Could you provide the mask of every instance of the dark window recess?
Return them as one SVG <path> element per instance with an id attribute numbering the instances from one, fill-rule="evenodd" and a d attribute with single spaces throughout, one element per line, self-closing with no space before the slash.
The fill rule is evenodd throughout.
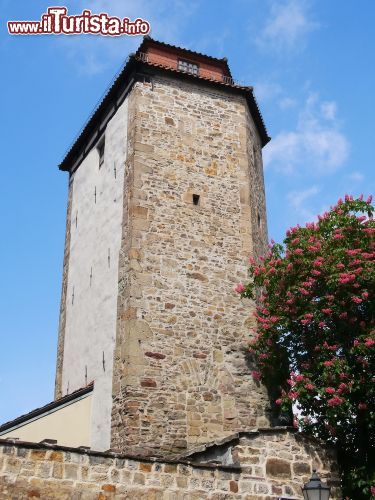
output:
<path id="1" fill-rule="evenodd" d="M 200 197 L 201 196 L 197 194 L 193 194 L 192 196 L 193 204 L 197 206 L 198 204 L 199 206 Z"/>
<path id="2" fill-rule="evenodd" d="M 100 169 L 104 162 L 105 142 L 104 137 L 103 140 L 98 144 L 97 149 L 99 157 L 99 167 Z"/>
<path id="3" fill-rule="evenodd" d="M 258 215 L 257 217 L 258 221 L 258 226 L 260 229 L 261 225 L 261 218 L 259 214 Z"/>
<path id="4" fill-rule="evenodd" d="M 184 60 L 180 59 L 179 61 L 178 59 L 178 70 L 188 73 L 195 74 L 193 75 L 198 75 L 199 73 L 199 69 L 197 64 Z"/>

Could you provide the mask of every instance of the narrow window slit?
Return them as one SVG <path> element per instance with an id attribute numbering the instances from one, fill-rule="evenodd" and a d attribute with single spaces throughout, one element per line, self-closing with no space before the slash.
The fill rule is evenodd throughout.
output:
<path id="1" fill-rule="evenodd" d="M 199 206 L 200 197 L 201 196 L 197 194 L 193 194 L 192 196 L 193 204 L 197 206 L 198 204 Z"/>
<path id="2" fill-rule="evenodd" d="M 104 163 L 105 144 L 105 137 L 102 137 L 102 138 L 97 146 L 98 155 L 99 159 L 99 169 L 101 168 Z"/>

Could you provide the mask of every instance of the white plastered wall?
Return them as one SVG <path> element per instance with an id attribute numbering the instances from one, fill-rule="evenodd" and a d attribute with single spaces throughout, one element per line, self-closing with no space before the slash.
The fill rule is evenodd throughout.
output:
<path id="1" fill-rule="evenodd" d="M 106 450 L 110 447 L 113 353 L 115 344 L 118 290 L 118 264 L 122 229 L 124 165 L 126 159 L 128 104 L 126 99 L 109 122 L 105 132 L 105 146 L 104 163 L 99 169 L 99 156 L 95 145 L 74 174 L 71 220 L 71 234 L 66 313 L 66 318 L 62 380 L 62 393 L 66 395 L 94 381 L 91 429 L 91 447 L 96 450 Z"/>

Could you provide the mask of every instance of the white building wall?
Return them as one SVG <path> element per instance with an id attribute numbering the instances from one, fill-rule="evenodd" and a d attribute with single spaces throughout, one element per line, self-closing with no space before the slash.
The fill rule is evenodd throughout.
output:
<path id="1" fill-rule="evenodd" d="M 108 124 L 105 133 L 105 146 L 104 163 L 99 169 L 99 156 L 95 145 L 74 174 L 71 225 L 70 257 L 69 264 L 64 352 L 62 378 L 62 389 L 63 395 L 70 393 L 94 381 L 94 390 L 92 406 L 91 439 L 91 448 L 98 450 L 105 450 L 110 448 L 110 424 L 111 420 L 113 352 L 115 343 L 118 287 L 118 265 L 121 236 L 123 200 L 124 166 L 126 158 L 128 106 L 126 99 Z"/>
<path id="2" fill-rule="evenodd" d="M 79 399 L 71 402 L 62 407 L 57 408 L 47 413 L 25 422 L 4 433 L 0 434 L 0 439 L 16 438 L 22 441 L 27 441 L 37 443 L 45 439 L 53 439 L 57 440 L 57 444 L 63 446 L 75 447 L 84 446 L 91 447 L 91 431 L 90 426 L 91 418 L 92 394 L 90 393 Z"/>

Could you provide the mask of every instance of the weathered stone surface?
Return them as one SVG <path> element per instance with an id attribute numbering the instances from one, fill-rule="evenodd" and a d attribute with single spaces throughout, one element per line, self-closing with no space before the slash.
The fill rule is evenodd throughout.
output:
<path id="1" fill-rule="evenodd" d="M 66 305 L 68 281 L 70 249 L 71 229 L 72 206 L 73 188 L 73 182 L 69 182 L 68 201 L 67 205 L 66 228 L 64 251 L 62 286 L 61 297 L 59 323 L 56 370 L 55 389 L 55 399 L 61 398 L 63 394 L 62 387 L 62 379 L 63 359 L 65 335 L 66 317 Z"/>
<path id="2" fill-rule="evenodd" d="M 247 322 L 254 306 L 250 301 L 240 301 L 233 291 L 235 282 L 246 280 L 249 254 L 259 255 L 265 252 L 267 235 L 260 139 L 244 98 L 228 91 L 214 90 L 204 85 L 158 76 L 151 85 L 137 81 L 128 99 L 127 158 L 125 167 L 122 247 L 120 251 L 118 317 L 113 373 L 112 448 L 147 455 L 159 455 L 181 451 L 181 447 L 188 447 L 255 426 L 259 422 L 267 426 L 268 397 L 264 388 L 251 380 L 243 349 L 249 340 Z M 139 335 L 139 324 L 147 331 L 147 335 Z M 179 417 L 171 417 L 177 406 Z"/>
<path id="3" fill-rule="evenodd" d="M 285 460 L 277 458 L 269 458 L 266 463 L 266 471 L 267 475 L 271 477 L 284 478 L 291 478 L 291 466 L 289 462 Z"/>
<path id="4" fill-rule="evenodd" d="M 279 471 L 287 469 L 285 462 L 290 463 L 277 457 L 277 450 L 272 450 L 271 446 L 280 439 L 284 443 L 280 451 L 293 447 L 295 456 L 307 456 L 305 449 L 308 443 L 322 462 L 323 469 L 319 471 L 322 477 L 337 480 L 337 476 L 329 470 L 330 463 L 324 450 L 316 443 L 304 440 L 297 441 L 294 435 L 276 432 L 272 435 L 246 436 L 241 438 L 242 457 L 241 462 L 243 469 L 210 464 L 201 464 L 178 461 L 144 460 L 133 457 L 120 456 L 114 453 L 98 454 L 89 451 L 67 449 L 54 445 L 52 450 L 43 449 L 42 445 L 18 442 L 10 446 L 4 440 L 0 442 L 0 459 L 3 463 L 0 479 L 0 498 L 23 500 L 32 498 L 51 499 L 128 499 L 212 500 L 225 498 L 263 500 L 277 496 L 290 496 L 297 499 L 302 498 L 300 486 L 304 483 L 301 478 L 293 478 L 280 475 Z M 264 444 L 259 449 L 259 456 L 267 460 L 267 466 L 272 463 L 271 469 L 272 475 L 261 476 L 254 470 L 249 469 L 246 463 L 246 448 L 255 440 Z M 333 488 L 332 499 L 340 498 L 339 489 Z M 55 474 L 59 467 L 65 474 Z M 18 465 L 15 469 L 15 459 Z M 269 438 L 276 437 L 277 441 Z"/>

